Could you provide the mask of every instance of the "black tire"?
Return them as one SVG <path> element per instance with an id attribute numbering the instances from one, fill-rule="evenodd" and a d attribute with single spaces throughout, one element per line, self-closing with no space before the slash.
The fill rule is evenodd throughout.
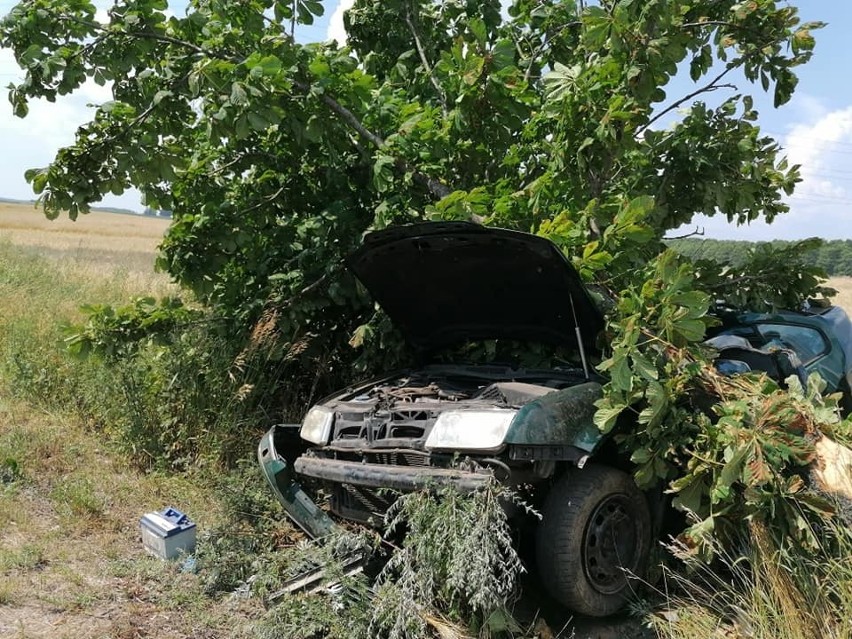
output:
<path id="1" fill-rule="evenodd" d="M 606 466 L 590 464 L 581 470 L 577 469 L 570 471 L 560 478 L 550 491 L 544 506 L 543 518 L 537 529 L 536 548 L 538 570 L 544 587 L 559 603 L 580 614 L 598 617 L 614 614 L 624 606 L 633 591 L 633 577 L 642 578 L 647 565 L 651 542 L 651 522 L 647 500 L 628 474 Z"/>

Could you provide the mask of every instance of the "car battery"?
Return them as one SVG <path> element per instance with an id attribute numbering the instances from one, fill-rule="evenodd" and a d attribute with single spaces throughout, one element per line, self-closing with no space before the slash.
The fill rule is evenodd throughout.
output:
<path id="1" fill-rule="evenodd" d="M 196 541 L 196 525 L 186 515 L 174 508 L 170 507 L 158 512 L 147 513 L 140 520 L 143 545 L 148 552 L 163 559 L 171 559 L 182 553 L 187 554 L 194 552 Z"/>

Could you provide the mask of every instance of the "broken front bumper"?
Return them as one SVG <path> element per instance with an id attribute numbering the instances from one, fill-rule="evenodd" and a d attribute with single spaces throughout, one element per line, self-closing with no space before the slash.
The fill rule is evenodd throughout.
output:
<path id="1" fill-rule="evenodd" d="M 303 455 L 295 461 L 295 470 L 298 474 L 335 483 L 340 483 L 373 488 L 385 488 L 408 492 L 430 487 L 450 485 L 463 492 L 471 492 L 486 485 L 493 477 L 491 473 L 476 473 L 453 469 L 396 466 L 345 461 Z"/>
<path id="2" fill-rule="evenodd" d="M 265 478 L 292 521 L 314 538 L 325 536 L 335 528 L 335 522 L 308 497 L 295 480 L 296 474 L 337 484 L 373 489 L 387 489 L 409 492 L 432 487 L 451 486 L 463 492 L 472 492 L 485 485 L 494 478 L 490 472 L 471 472 L 457 469 L 360 463 L 319 457 L 308 454 L 300 456 L 292 463 L 295 453 L 287 457 L 281 454 L 286 451 L 291 452 L 292 442 L 298 441 L 298 425 L 275 425 L 261 439 L 258 449 L 258 460 Z M 282 449 L 276 451 L 276 441 Z"/>
<path id="3" fill-rule="evenodd" d="M 258 460 L 265 478 L 292 521 L 313 538 L 323 537 L 331 532 L 335 527 L 334 523 L 304 492 L 294 479 L 292 467 L 276 449 L 276 435 L 299 426 L 275 425 L 262 438 L 258 447 Z"/>

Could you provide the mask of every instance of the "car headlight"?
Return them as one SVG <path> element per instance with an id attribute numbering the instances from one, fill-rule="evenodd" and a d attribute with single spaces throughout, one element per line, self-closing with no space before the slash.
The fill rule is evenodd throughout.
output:
<path id="1" fill-rule="evenodd" d="M 303 421 L 300 431 L 301 438 L 305 440 L 318 445 L 322 445 L 327 443 L 331 433 L 331 429 L 333 421 L 334 412 L 327 408 L 319 406 L 315 406 L 308 412 Z"/>
<path id="2" fill-rule="evenodd" d="M 426 448 L 432 450 L 473 450 L 485 452 L 494 452 L 501 448 L 510 425 L 517 412 L 516 410 L 469 410 L 449 411 L 440 413 L 425 443 Z"/>

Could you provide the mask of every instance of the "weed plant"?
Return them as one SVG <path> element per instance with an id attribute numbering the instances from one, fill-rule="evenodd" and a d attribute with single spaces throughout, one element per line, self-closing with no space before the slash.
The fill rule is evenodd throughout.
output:
<path id="1" fill-rule="evenodd" d="M 507 492 L 496 483 L 468 496 L 449 488 L 400 496 L 385 520 L 384 540 L 375 532 L 357 527 L 342 528 L 322 543 L 307 540 L 282 519 L 280 508 L 246 462 L 218 482 L 217 493 L 225 511 L 222 525 L 201 538 L 197 552 L 198 574 L 209 596 L 229 593 L 266 599 L 278 592 L 275 602 L 253 629 L 256 637 L 283 639 L 373 637 L 392 639 L 425 639 L 433 636 L 437 628 L 451 629 L 455 636 L 511 636 L 510 630 L 519 629 L 509 611 L 517 594 L 517 580 L 523 569 L 514 547 L 504 507 Z M 280 594 L 281 586 L 289 580 L 321 566 L 327 586 L 312 594 Z M 344 564 L 355 555 L 371 559 L 361 574 L 345 576 Z"/>
<path id="2" fill-rule="evenodd" d="M 504 491 L 496 483 L 468 497 L 452 489 L 408 494 L 397 500 L 386 516 L 387 533 L 406 530 L 403 546 L 395 551 L 379 577 L 372 624 L 374 630 L 393 639 L 428 636 L 428 615 L 443 615 L 455 622 L 469 625 L 476 632 L 486 629 L 488 620 L 508 606 L 516 590 L 517 579 L 523 568 L 515 549 L 501 498 Z"/>

